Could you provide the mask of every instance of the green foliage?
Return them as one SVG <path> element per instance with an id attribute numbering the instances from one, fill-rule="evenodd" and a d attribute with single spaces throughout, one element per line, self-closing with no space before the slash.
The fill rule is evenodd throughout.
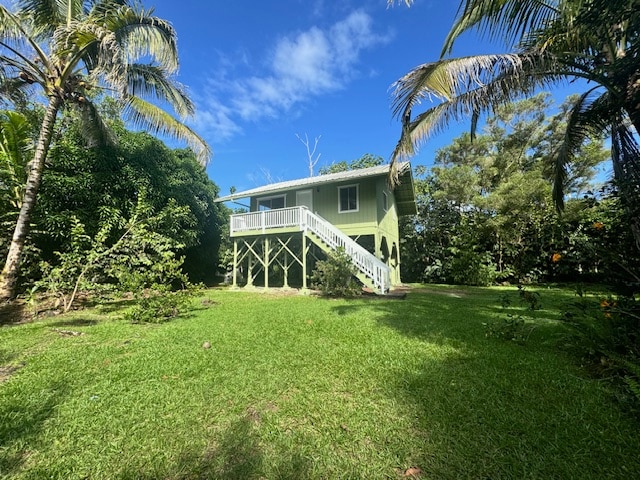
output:
<path id="1" fill-rule="evenodd" d="M 384 164 L 384 159 L 379 156 L 367 153 L 361 157 L 351 162 L 342 161 L 333 163 L 330 165 L 321 167 L 319 170 L 320 175 L 342 172 L 343 171 L 354 170 L 376 166 Z"/>
<path id="2" fill-rule="evenodd" d="M 329 253 L 326 260 L 322 260 L 317 262 L 311 278 L 313 285 L 326 295 L 339 297 L 359 295 L 361 292 L 359 285 L 354 278 L 356 271 L 351 259 L 346 253 L 343 248 L 339 248 Z"/>
<path id="3" fill-rule="evenodd" d="M 482 286 L 486 286 L 490 285 L 495 281 L 497 274 L 495 267 L 491 262 L 490 254 L 486 252 L 479 253 L 472 250 L 457 250 L 457 254 L 451 259 L 450 266 L 450 273 L 453 283 L 460 284 Z"/>
<path id="4" fill-rule="evenodd" d="M 55 253 L 57 261 L 53 264 L 43 263 L 43 278 L 35 284 L 38 289 L 59 299 L 66 312 L 71 308 L 79 292 L 105 293 L 111 291 L 140 293 L 147 289 L 164 291 L 170 287 L 183 288 L 188 284 L 187 278 L 181 270 L 182 258 L 175 256 L 181 245 L 169 237 L 158 232 L 160 224 L 172 218 L 179 224 L 180 219 L 188 214 L 188 209 L 172 202 L 160 212 L 155 214 L 142 193 L 130 219 L 124 219 L 116 210 L 102 209 L 102 229 L 94 236 L 87 235 L 85 226 L 75 217 L 70 232 L 70 245 L 67 250 Z"/>
<path id="5" fill-rule="evenodd" d="M 569 304 L 563 315 L 564 320 L 572 329 L 573 334 L 568 345 L 580 354 L 583 360 L 595 374 L 607 378 L 617 380 L 619 385 L 627 387 L 628 394 L 635 398 L 635 408 L 640 410 L 640 317 L 640 302 L 633 297 L 619 296 L 598 296 L 590 295 L 581 288 L 576 291 L 577 298 Z"/>
<path id="6" fill-rule="evenodd" d="M 488 338 L 493 338 L 510 341 L 521 344 L 526 341 L 531 331 L 531 327 L 527 328 L 524 316 L 511 314 L 509 313 L 499 320 L 491 322 L 484 323 L 485 329 L 485 336 Z"/>
<path id="7" fill-rule="evenodd" d="M 500 302 L 504 313 L 499 320 L 483 323 L 485 330 L 485 336 L 489 338 L 495 338 L 523 344 L 528 340 L 535 326 L 534 324 L 528 324 L 524 313 L 514 313 L 513 311 L 511 298 L 509 294 L 503 294 L 500 298 Z M 540 293 L 531 291 L 518 284 L 518 297 L 521 304 L 530 312 L 540 309 Z"/>
<path id="8" fill-rule="evenodd" d="M 42 261 L 55 266 L 58 261 L 56 253 L 73 250 L 69 234 L 76 221 L 82 224 L 86 235 L 94 239 L 104 228 L 109 218 L 132 218 L 139 198 L 144 190 L 145 199 L 156 213 L 166 209 L 167 214 L 157 218 L 149 228 L 181 245 L 176 255 L 184 257 L 182 268 L 192 281 L 213 281 L 217 270 L 219 245 L 228 214 L 226 208 L 214 202 L 219 190 L 189 150 L 172 150 L 148 134 L 129 132 L 119 120 L 109 119 L 119 143 L 117 147 L 95 146 L 88 148 L 81 132 L 82 124 L 71 114 L 66 114 L 60 123 L 58 134 L 49 154 L 48 167 L 44 172 L 38 203 L 33 214 L 29 250 L 25 253 L 21 272 L 25 287 L 41 276 L 38 267 Z M 2 251 L 10 238 L 10 227 L 2 231 Z M 112 233 L 108 241 L 116 242 L 117 229 L 106 229 Z M 181 209 L 180 215 L 168 215 L 175 208 Z"/>
<path id="9" fill-rule="evenodd" d="M 497 108 L 494 116 L 487 119 L 483 132 L 474 139 L 468 134 L 463 134 L 446 147 L 437 152 L 435 164 L 430 170 L 416 169 L 415 175 L 418 215 L 403 222 L 402 258 L 413 260 L 402 264 L 402 274 L 405 281 L 419 281 L 485 285 L 496 282 L 528 283 L 578 275 L 578 269 L 585 273 L 598 269 L 601 258 L 570 264 L 562 242 L 578 237 L 573 233 L 581 229 L 588 215 L 596 215 L 584 201 L 576 200 L 568 203 L 566 215 L 561 216 L 554 210 L 551 189 L 551 160 L 562 139 L 562 129 L 566 122 L 566 110 L 573 100 L 569 99 L 554 112 L 547 93 Z M 607 157 L 601 139 L 594 138 L 584 144 L 566 179 L 565 189 L 577 196 L 587 188 L 594 177 L 595 167 Z M 552 261 L 553 253 L 558 253 L 566 259 L 560 263 Z"/>
<path id="10" fill-rule="evenodd" d="M 144 291 L 143 295 L 137 299 L 136 304 L 124 314 L 124 318 L 133 323 L 163 323 L 179 316 L 180 314 L 189 309 L 193 297 L 198 290 L 193 287 L 186 288 L 175 291 L 171 291 L 167 288 L 157 284 L 153 289 Z"/>
<path id="11" fill-rule="evenodd" d="M 522 303 L 526 305 L 528 309 L 533 311 L 541 309 L 540 298 L 539 292 L 534 292 L 527 290 L 523 285 L 518 285 L 518 294 L 520 299 Z"/>

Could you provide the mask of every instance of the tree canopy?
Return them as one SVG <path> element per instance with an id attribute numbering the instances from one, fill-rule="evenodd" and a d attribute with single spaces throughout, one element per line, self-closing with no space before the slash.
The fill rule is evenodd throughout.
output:
<path id="1" fill-rule="evenodd" d="M 536 0 L 462 0 L 456 20 L 445 40 L 441 59 L 418 66 L 396 82 L 394 92 L 394 112 L 402 121 L 402 134 L 393 154 L 392 164 L 402 157 L 412 155 L 417 146 L 452 122 L 471 115 L 473 133 L 480 115 L 523 96 L 529 96 L 541 88 L 549 89 L 561 83 L 577 79 L 587 80 L 586 90 L 568 110 L 568 120 L 553 159 L 554 200 L 562 208 L 569 169 L 582 145 L 591 136 L 604 133 L 611 136 L 611 153 L 616 179 L 629 185 L 625 196 L 637 198 L 640 175 L 640 152 L 634 132 L 640 131 L 640 13 L 640 2 L 636 0 L 557 0 L 541 2 Z M 504 54 L 447 58 L 460 35 L 472 29 L 491 39 L 502 39 L 509 52 Z M 440 103 L 419 113 L 414 112 L 424 98 L 437 98 Z"/>
<path id="2" fill-rule="evenodd" d="M 151 101 L 155 99 L 182 118 L 193 113 L 193 105 L 174 75 L 178 67 L 178 59 L 175 32 L 169 23 L 153 15 L 153 11 L 126 0 L 98 0 L 90 2 L 75 0 L 52 2 L 48 0 L 19 0 L 15 12 L 0 4 L 0 93 L 6 100 L 17 104 L 24 103 L 26 94 L 43 99 L 45 107 L 17 221 L 1 279 L 0 297 L 7 299 L 13 296 L 22 252 L 58 114 L 61 108 L 75 110 L 84 125 L 82 131 L 89 146 L 113 144 L 114 137 L 93 100 L 104 93 L 118 98 L 120 107 L 129 121 L 150 131 L 184 140 L 194 149 L 202 163 L 210 156 L 209 147 L 195 132 Z"/>

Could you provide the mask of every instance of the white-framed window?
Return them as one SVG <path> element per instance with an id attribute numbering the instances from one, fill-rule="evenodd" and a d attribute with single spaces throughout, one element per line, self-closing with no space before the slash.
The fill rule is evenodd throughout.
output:
<path id="1" fill-rule="evenodd" d="M 383 209 L 386 213 L 387 212 L 389 208 L 388 199 L 388 194 L 385 192 L 383 192 Z"/>
<path id="2" fill-rule="evenodd" d="M 353 185 L 342 186 L 338 188 L 338 209 L 339 213 L 355 212 L 359 212 L 359 188 L 357 184 Z"/>
<path id="3" fill-rule="evenodd" d="M 265 197 L 257 199 L 257 207 L 258 211 L 262 211 L 276 209 L 285 208 L 285 195 L 279 195 L 277 196 Z"/>

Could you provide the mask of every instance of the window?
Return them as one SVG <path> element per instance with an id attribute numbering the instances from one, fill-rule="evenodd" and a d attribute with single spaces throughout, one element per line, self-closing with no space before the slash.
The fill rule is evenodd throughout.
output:
<path id="1" fill-rule="evenodd" d="M 262 211 L 276 209 L 285 208 L 285 196 L 283 195 L 281 196 L 267 197 L 258 199 L 257 203 L 258 207 L 258 211 Z"/>
<path id="2" fill-rule="evenodd" d="M 351 185 L 349 186 L 339 187 L 339 213 L 348 212 L 356 212 L 359 210 L 358 195 L 358 185 Z"/>
<path id="3" fill-rule="evenodd" d="M 383 192 L 383 209 L 385 212 L 388 211 L 388 196 L 386 192 Z"/>

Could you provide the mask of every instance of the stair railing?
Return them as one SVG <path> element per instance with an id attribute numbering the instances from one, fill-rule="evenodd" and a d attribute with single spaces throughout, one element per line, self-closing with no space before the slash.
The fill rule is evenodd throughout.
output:
<path id="1" fill-rule="evenodd" d="M 240 214 L 231 216 L 231 233 L 260 230 L 264 234 L 268 229 L 277 228 L 298 228 L 302 231 L 310 231 L 333 250 L 341 246 L 351 258 L 356 268 L 373 282 L 375 288 L 384 294 L 390 289 L 390 270 L 388 266 L 332 224 L 318 215 L 311 212 L 306 206 L 293 207 Z"/>

